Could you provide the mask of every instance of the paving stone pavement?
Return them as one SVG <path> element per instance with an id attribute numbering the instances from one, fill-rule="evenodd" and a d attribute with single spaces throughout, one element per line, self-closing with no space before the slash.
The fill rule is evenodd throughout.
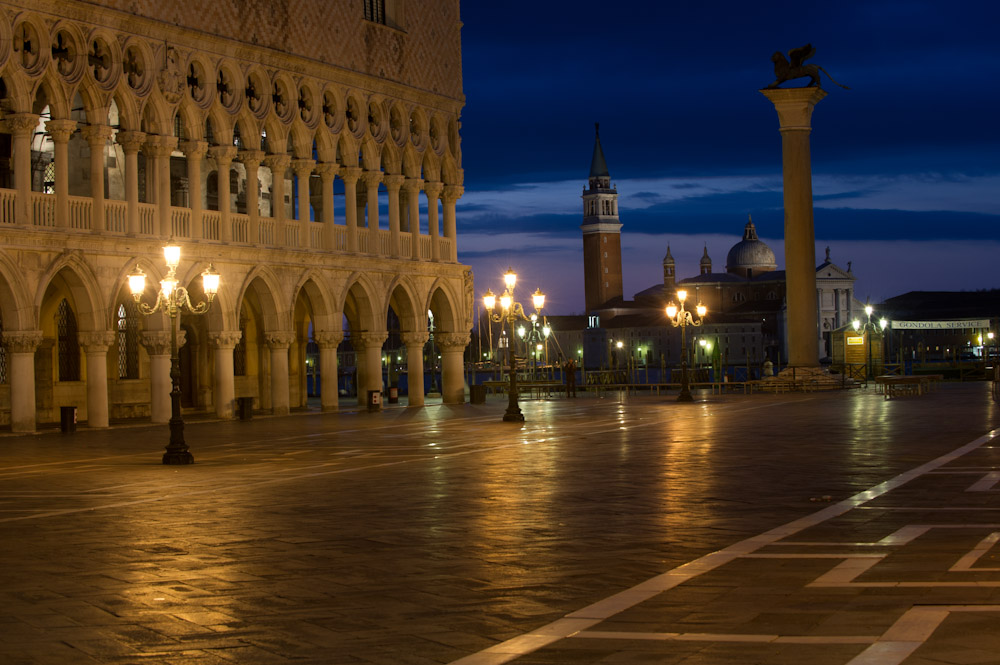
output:
<path id="1" fill-rule="evenodd" d="M 524 425 L 500 422 L 506 399 L 491 396 L 487 404 L 298 415 L 241 422 L 190 422 L 185 433 L 197 463 L 186 468 L 159 465 L 167 427 L 140 426 L 0 438 L 0 664 L 91 664 L 459 663 L 466 665 L 575 663 L 905 665 L 1000 663 L 1000 449 L 991 438 L 999 417 L 987 383 L 945 385 L 929 395 L 888 400 L 868 390 L 802 394 L 704 396 L 694 404 L 678 404 L 670 397 L 589 396 L 523 402 Z"/>

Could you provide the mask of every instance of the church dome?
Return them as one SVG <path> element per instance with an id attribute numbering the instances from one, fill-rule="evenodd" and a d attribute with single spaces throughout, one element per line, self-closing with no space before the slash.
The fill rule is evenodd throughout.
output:
<path id="1" fill-rule="evenodd" d="M 754 224 L 751 218 L 746 225 L 743 239 L 731 248 L 727 256 L 726 271 L 732 274 L 749 278 L 762 273 L 776 270 L 777 266 L 774 253 L 765 243 L 759 240 Z"/>

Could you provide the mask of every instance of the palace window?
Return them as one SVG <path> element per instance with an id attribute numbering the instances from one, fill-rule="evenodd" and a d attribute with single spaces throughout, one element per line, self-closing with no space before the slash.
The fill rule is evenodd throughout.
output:
<path id="1" fill-rule="evenodd" d="M 118 372 L 118 379 L 139 379 L 139 338 L 138 311 L 134 302 L 124 302 L 119 304 L 116 320 Z"/>
<path id="2" fill-rule="evenodd" d="M 386 24 L 385 4 L 385 0 L 364 0 L 364 18 L 375 23 Z"/>
<path id="3" fill-rule="evenodd" d="M 7 354 L 7 346 L 0 344 L 0 383 L 7 383 L 7 370 L 6 366 Z M 3 329 L 2 325 L 2 321 L 0 321 L 0 338 L 2 338 L 2 333 Z"/>
<path id="4" fill-rule="evenodd" d="M 77 325 L 74 314 L 67 300 L 63 299 L 58 306 L 56 316 L 58 359 L 58 381 L 80 381 L 80 355 Z"/>

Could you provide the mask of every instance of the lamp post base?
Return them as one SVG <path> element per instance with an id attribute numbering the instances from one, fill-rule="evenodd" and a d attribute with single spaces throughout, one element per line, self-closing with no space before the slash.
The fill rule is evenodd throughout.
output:
<path id="1" fill-rule="evenodd" d="M 522 412 L 517 407 L 514 411 L 508 409 L 505 413 L 502 419 L 505 422 L 524 422 L 524 417 Z"/>
<path id="2" fill-rule="evenodd" d="M 169 451 L 164 453 L 162 461 L 166 465 L 176 465 L 193 464 L 194 462 L 193 455 L 188 451 Z"/>
<path id="3" fill-rule="evenodd" d="M 676 401 L 681 402 L 694 402 L 693 396 L 689 390 L 682 390 L 678 397 Z"/>

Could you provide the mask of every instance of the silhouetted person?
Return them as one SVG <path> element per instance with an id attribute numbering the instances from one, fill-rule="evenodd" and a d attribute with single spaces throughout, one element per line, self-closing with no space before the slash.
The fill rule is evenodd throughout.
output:
<path id="1" fill-rule="evenodd" d="M 566 387 L 567 397 L 576 397 L 576 365 L 574 360 L 570 357 L 563 366 Z"/>

